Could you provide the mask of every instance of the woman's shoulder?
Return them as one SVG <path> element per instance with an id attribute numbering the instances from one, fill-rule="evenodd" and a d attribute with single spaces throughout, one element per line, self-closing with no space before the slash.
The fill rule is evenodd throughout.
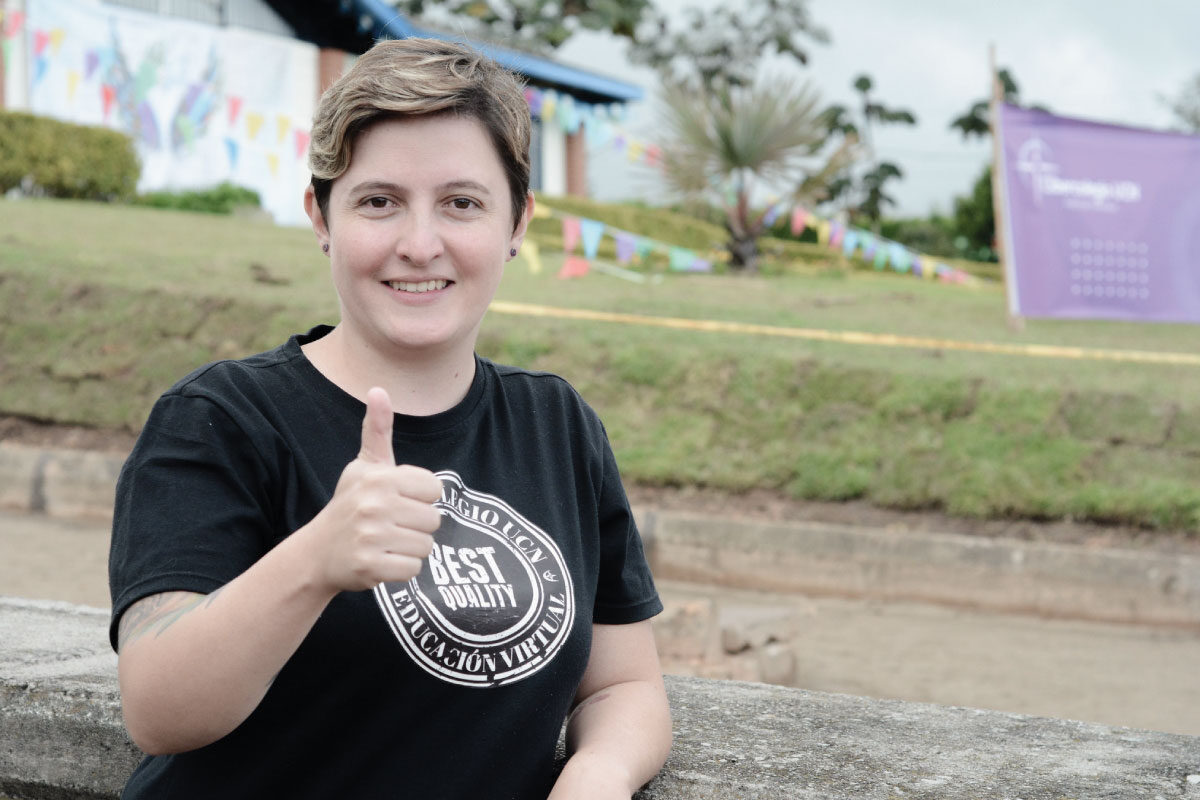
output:
<path id="1" fill-rule="evenodd" d="M 292 382 L 305 362 L 300 346 L 303 335 L 297 334 L 292 336 L 285 342 L 271 349 L 240 358 L 219 359 L 200 366 L 177 381 L 163 396 L 187 396 L 229 393 L 243 394 L 256 388 L 271 388 L 272 384 L 284 381 Z"/>

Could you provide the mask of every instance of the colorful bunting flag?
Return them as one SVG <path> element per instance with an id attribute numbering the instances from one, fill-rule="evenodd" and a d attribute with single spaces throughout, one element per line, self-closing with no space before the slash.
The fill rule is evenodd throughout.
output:
<path id="1" fill-rule="evenodd" d="M 236 96 L 229 96 L 227 101 L 228 107 L 228 122 L 231 127 L 235 125 L 243 104 L 243 98 Z"/>
<path id="2" fill-rule="evenodd" d="M 76 92 L 81 79 L 80 73 L 77 70 L 71 69 L 68 72 L 68 96 L 69 102 L 74 103 Z"/>
<path id="3" fill-rule="evenodd" d="M 674 271 L 688 271 L 696 260 L 696 256 L 694 252 L 685 248 L 674 246 L 669 249 L 669 268 Z"/>
<path id="4" fill-rule="evenodd" d="M 310 134 L 304 130 L 297 129 L 294 133 L 295 148 L 296 158 L 300 159 L 306 154 L 310 141 Z"/>
<path id="5" fill-rule="evenodd" d="M 633 234 L 621 231 L 615 235 L 616 243 L 616 255 L 617 259 L 620 264 L 627 264 L 631 262 L 637 251 L 638 245 L 638 238 Z"/>
<path id="6" fill-rule="evenodd" d="M 279 157 L 273 153 L 269 153 L 267 156 L 268 165 L 271 173 L 274 176 L 278 174 L 279 164 Z"/>
<path id="7" fill-rule="evenodd" d="M 251 140 L 255 140 L 265 120 L 261 114 L 254 112 L 247 112 L 246 117 L 247 136 Z"/>
<path id="8" fill-rule="evenodd" d="M 792 236 L 798 236 L 803 233 L 809 218 L 809 212 L 804 210 L 801 206 L 796 206 L 792 211 Z"/>
<path id="9" fill-rule="evenodd" d="M 596 258 L 599 245 L 605 229 L 604 223 L 598 221 L 587 219 L 582 219 L 580 223 L 581 233 L 585 257 L 590 260 Z"/>
<path id="10" fill-rule="evenodd" d="M 237 141 L 230 137 L 226 137 L 224 140 L 229 158 L 231 170 L 236 170 L 239 152 L 239 146 Z"/>
<path id="11" fill-rule="evenodd" d="M 567 217 L 563 219 L 562 230 L 564 245 L 564 250 L 568 253 L 573 252 L 580 241 L 581 235 L 581 226 L 580 219 L 576 217 Z"/>
<path id="12" fill-rule="evenodd" d="M 540 274 L 542 270 L 542 265 L 539 246 L 532 239 L 526 238 L 522 241 L 520 249 L 520 255 L 527 264 L 531 274 Z"/>
<path id="13" fill-rule="evenodd" d="M 35 30 L 34 35 L 34 53 L 35 57 L 42 57 L 50 41 L 50 36 L 45 30 Z"/>
<path id="14" fill-rule="evenodd" d="M 569 278 L 582 277 L 587 275 L 590 269 L 590 264 L 587 259 L 579 256 L 571 255 L 566 258 L 558 274 L 558 278 Z"/>
<path id="15" fill-rule="evenodd" d="M 859 233 L 853 230 L 850 230 L 845 233 L 843 240 L 843 254 L 847 257 L 852 256 L 856 249 L 859 239 Z"/>
<path id="16" fill-rule="evenodd" d="M 836 222 L 831 223 L 830 246 L 835 249 L 841 247 L 846 228 L 842 223 Z"/>
<path id="17" fill-rule="evenodd" d="M 829 242 L 831 231 L 831 222 L 822 219 L 817 226 L 817 233 L 818 243 L 826 246 Z"/>
<path id="18" fill-rule="evenodd" d="M 291 122 L 289 116 L 282 114 L 276 114 L 277 132 L 277 140 L 276 144 L 282 144 L 291 128 Z"/>
<path id="19" fill-rule="evenodd" d="M 102 102 L 102 109 L 104 118 L 107 121 L 114 103 L 116 94 L 114 87 L 108 84 L 102 84 L 101 88 Z"/>
<path id="20" fill-rule="evenodd" d="M 90 80 L 99 64 L 100 58 L 95 50 L 88 50 L 85 55 L 85 79 Z"/>
<path id="21" fill-rule="evenodd" d="M 65 36 L 65 31 L 59 27 L 50 31 L 50 45 L 53 55 L 58 56 L 62 43 Z"/>

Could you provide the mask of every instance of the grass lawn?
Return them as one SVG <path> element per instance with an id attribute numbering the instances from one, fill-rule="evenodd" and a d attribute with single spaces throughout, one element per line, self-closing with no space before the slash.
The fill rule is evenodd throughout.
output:
<path id="1" fill-rule="evenodd" d="M 572 381 L 604 417 L 626 479 L 651 484 L 774 489 L 800 498 L 861 499 L 892 508 L 939 509 L 960 515 L 1082 519 L 1200 530 L 1200 368 L 874 346 L 491 313 L 485 322 L 479 350 L 497 360 L 560 373 Z M 326 264 L 309 232 L 224 217 L 60 201 L 0 202 L 0 413 L 136 430 L 155 396 L 184 374 L 205 361 L 263 350 L 316 322 L 337 320 Z M 559 281 L 551 236 L 543 253 L 544 271 L 533 275 L 520 259 L 509 264 L 498 298 L 568 308 L 972 341 L 1200 353 L 1200 326 L 1030 320 L 1020 333 L 1008 329 L 1000 286 L 966 287 L 927 282 L 908 276 L 841 269 L 833 256 L 773 276 L 665 275 L 660 282 L 638 284 L 599 274 Z"/>

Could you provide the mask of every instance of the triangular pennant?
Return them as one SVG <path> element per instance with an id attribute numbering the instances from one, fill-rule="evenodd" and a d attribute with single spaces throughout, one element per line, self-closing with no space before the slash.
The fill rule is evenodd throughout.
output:
<path id="1" fill-rule="evenodd" d="M 89 80 L 91 79 L 100 61 L 99 56 L 95 50 L 88 50 L 85 55 L 85 78 Z"/>
<path id="2" fill-rule="evenodd" d="M 831 226 L 830 221 L 822 220 L 817 224 L 818 243 L 824 245 L 828 245 L 831 232 Z"/>
<path id="3" fill-rule="evenodd" d="M 696 256 L 694 252 L 685 248 L 674 246 L 669 250 L 669 269 L 677 271 L 688 271 L 696 260 Z"/>
<path id="4" fill-rule="evenodd" d="M 53 55 L 57 56 L 61 48 L 62 43 L 65 36 L 65 31 L 59 27 L 50 32 L 50 46 Z"/>
<path id="5" fill-rule="evenodd" d="M 282 144 L 291 128 L 290 118 L 287 115 L 279 114 L 276 115 L 277 133 L 277 144 Z"/>
<path id="6" fill-rule="evenodd" d="M 852 230 L 848 230 L 843 237 L 843 243 L 842 247 L 844 256 L 848 257 L 853 254 L 857 246 L 859 239 L 859 235 L 857 231 Z"/>
<path id="7" fill-rule="evenodd" d="M 791 234 L 798 237 L 805 229 L 808 215 L 805 209 L 797 205 L 793 210 L 790 225 Z"/>
<path id="8" fill-rule="evenodd" d="M 72 69 L 68 71 L 68 96 L 69 102 L 73 103 L 75 98 L 76 92 L 81 79 L 81 74 L 76 70 Z"/>
<path id="9" fill-rule="evenodd" d="M 844 234 L 845 234 L 845 226 L 838 222 L 833 222 L 831 225 L 831 231 L 829 244 L 831 248 L 837 248 L 841 246 Z"/>
<path id="10" fill-rule="evenodd" d="M 295 148 L 295 152 L 298 159 L 303 157 L 307 151 L 310 141 L 310 134 L 302 130 L 298 129 L 294 131 Z"/>
<path id="11" fill-rule="evenodd" d="M 604 223 L 589 219 L 582 219 L 580 223 L 581 231 L 581 236 L 583 244 L 585 257 L 589 259 L 594 259 L 597 254 L 599 245 L 605 229 Z"/>
<path id="12" fill-rule="evenodd" d="M 107 84 L 102 84 L 101 89 L 103 114 L 105 119 L 109 117 L 116 95 L 115 88 Z"/>
<path id="13" fill-rule="evenodd" d="M 228 122 L 231 127 L 235 125 L 243 104 L 243 98 L 235 96 L 229 96 L 227 99 L 228 113 Z"/>
<path id="14" fill-rule="evenodd" d="M 264 118 L 261 114 L 254 112 L 247 112 L 246 117 L 246 121 L 247 133 L 250 139 L 255 140 L 264 122 Z"/>
<path id="15" fill-rule="evenodd" d="M 783 210 L 782 204 L 778 202 L 774 202 L 766 211 L 763 217 L 763 225 L 768 228 L 775 224 Z"/>
<path id="16" fill-rule="evenodd" d="M 39 84 L 44 77 L 48 69 L 48 58 L 44 56 L 41 56 L 34 59 L 34 74 L 32 82 L 35 85 Z"/>
<path id="17" fill-rule="evenodd" d="M 45 30 L 35 30 L 34 35 L 34 55 L 39 58 L 43 55 L 50 41 L 50 36 Z"/>
<path id="18" fill-rule="evenodd" d="M 886 248 L 878 247 L 875 252 L 873 262 L 874 269 L 881 270 L 886 266 L 888 261 L 888 254 Z"/>
<path id="19" fill-rule="evenodd" d="M 540 274 L 542 270 L 542 265 L 539 246 L 532 240 L 527 238 L 522 241 L 520 249 L 520 254 L 527 264 L 531 274 Z"/>
<path id="20" fill-rule="evenodd" d="M 564 249 L 567 253 L 573 252 L 580 241 L 581 235 L 581 223 L 579 218 L 573 217 L 567 217 L 563 219 L 562 226 Z"/>
<path id="21" fill-rule="evenodd" d="M 278 174 L 279 162 L 279 157 L 273 153 L 269 153 L 267 156 L 268 165 L 271 173 L 274 176 Z"/>
<path id="22" fill-rule="evenodd" d="M 637 237 L 630 233 L 622 231 L 616 234 L 616 255 L 617 259 L 620 264 L 627 264 L 632 260 L 637 250 L 638 241 Z"/>
<path id="23" fill-rule="evenodd" d="M 588 260 L 579 256 L 571 255 L 566 258 L 563 265 L 558 274 L 558 278 L 569 278 L 582 277 L 587 275 L 590 269 L 590 264 Z"/>
<path id="24" fill-rule="evenodd" d="M 224 140 L 229 158 L 231 170 L 236 170 L 238 161 L 239 151 L 239 146 L 237 141 L 230 137 L 226 137 Z"/>
<path id="25" fill-rule="evenodd" d="M 4 31 L 5 38 L 14 38 L 19 30 L 22 28 L 25 20 L 25 15 L 23 11 L 16 10 L 8 13 L 8 17 Z"/>

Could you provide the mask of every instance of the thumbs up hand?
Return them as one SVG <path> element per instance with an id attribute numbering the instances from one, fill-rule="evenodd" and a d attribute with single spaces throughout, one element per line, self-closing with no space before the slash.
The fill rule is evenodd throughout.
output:
<path id="1" fill-rule="evenodd" d="M 387 391 L 377 387 L 368 392 L 359 455 L 343 469 L 332 499 L 313 521 L 321 544 L 318 557 L 322 557 L 324 583 L 332 591 L 353 591 L 369 589 L 383 581 L 406 581 L 420 572 L 423 560 L 431 553 L 434 533 L 440 525 L 440 514 L 432 504 L 441 496 L 441 481 L 428 470 L 409 465 L 396 466 L 392 441 L 393 414 Z"/>

